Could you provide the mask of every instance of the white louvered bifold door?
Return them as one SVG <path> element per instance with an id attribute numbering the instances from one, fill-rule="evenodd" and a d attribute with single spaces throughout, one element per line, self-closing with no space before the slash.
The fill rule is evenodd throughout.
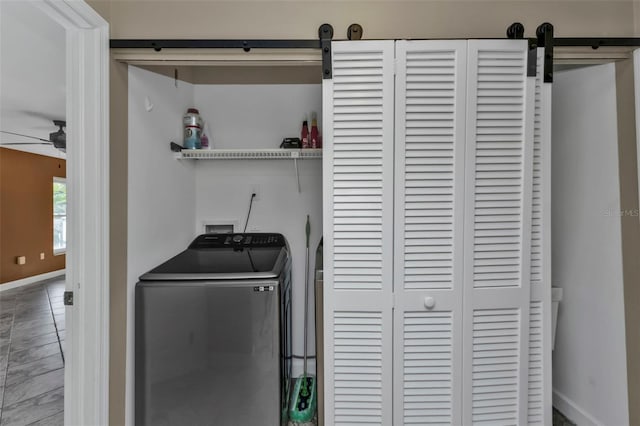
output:
<path id="1" fill-rule="evenodd" d="M 462 395 L 462 340 L 463 226 L 466 77 L 467 41 L 398 41 L 396 45 L 397 70 L 396 87 L 394 292 L 395 296 L 394 323 L 394 425 L 461 425 Z"/>
<path id="2" fill-rule="evenodd" d="M 508 425 L 522 425 L 527 423 L 531 225 L 533 142 L 533 108 L 535 79 L 527 76 L 528 45 L 526 40 L 475 40 L 468 43 L 467 114 L 467 127 L 465 175 L 464 285 L 463 340 L 463 424 Z"/>
<path id="3" fill-rule="evenodd" d="M 550 213 L 551 188 L 550 184 L 551 126 L 551 83 L 543 83 L 544 48 L 537 48 L 537 70 L 535 84 L 534 159 L 533 174 L 531 254 L 531 287 L 529 343 L 528 425 L 551 425 L 552 421 L 551 384 L 551 303 L 550 234 L 551 230 Z"/>
<path id="4" fill-rule="evenodd" d="M 345 41 L 332 43 L 333 78 L 323 80 L 324 147 L 323 152 L 324 264 L 325 417 L 327 425 L 392 425 L 392 342 L 393 161 L 394 41 Z"/>

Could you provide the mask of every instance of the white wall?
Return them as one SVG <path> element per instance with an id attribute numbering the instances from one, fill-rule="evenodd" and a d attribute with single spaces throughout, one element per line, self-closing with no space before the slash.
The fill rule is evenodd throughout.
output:
<path id="1" fill-rule="evenodd" d="M 244 84 L 240 85 L 195 85 L 195 104 L 204 120 L 209 123 L 209 128 L 213 136 L 213 148 L 278 148 L 284 137 L 300 137 L 302 122 L 306 115 L 310 121 L 311 111 L 315 111 L 318 115 L 320 129 L 322 107 L 321 84 Z M 309 131 L 312 123 L 309 121 Z"/>
<path id="2" fill-rule="evenodd" d="M 134 67 L 129 67 L 129 199 L 128 273 L 129 297 L 127 367 L 127 419 L 133 423 L 134 361 L 134 287 L 140 275 L 184 249 L 195 236 L 204 232 L 203 223 L 229 222 L 237 226 L 236 231 L 243 232 L 252 191 L 257 188 L 258 196 L 253 204 L 247 232 L 280 232 L 288 239 L 293 256 L 293 300 L 292 325 L 294 354 L 303 355 L 305 240 L 305 221 L 308 213 L 311 221 L 310 270 L 314 267 L 316 248 L 322 234 L 322 160 L 298 160 L 301 192 L 298 192 L 294 162 L 290 160 L 245 160 L 177 161 L 169 150 L 168 144 L 171 140 L 182 143 L 181 118 L 188 107 L 195 106 L 208 123 L 212 145 L 216 148 L 278 148 L 284 137 L 299 137 L 303 117 L 316 110 L 321 129 L 321 85 L 195 85 L 179 82 L 177 89 L 173 79 Z M 310 281 L 309 353 L 315 354 L 314 336 L 313 285 Z M 294 360 L 293 372 L 296 376 L 302 373 L 302 360 Z M 147 112 L 149 102 L 154 107 Z M 311 372 L 315 363 L 310 362 Z"/>
<path id="3" fill-rule="evenodd" d="M 621 238 L 617 135 L 615 68 L 613 63 L 555 73 L 553 89 L 552 160 L 552 285 L 563 288 L 563 298 L 560 304 L 553 362 L 554 405 L 579 425 L 603 425 L 612 426 L 629 424 L 628 410 Z"/>
<path id="4" fill-rule="evenodd" d="M 199 161 L 196 167 L 196 233 L 203 233 L 202 224 L 211 220 L 235 222 L 243 231 L 252 190 L 257 184 L 258 196 L 254 201 L 247 232 L 280 232 L 288 239 L 293 257 L 293 304 L 292 323 L 294 355 L 303 355 L 305 243 L 305 215 L 310 214 L 311 226 L 310 251 L 310 270 L 314 269 L 316 248 L 322 234 L 322 161 L 318 160 L 298 160 L 301 190 L 298 194 L 294 162 L 290 160 L 245 160 Z M 299 137 L 304 114 L 316 111 L 321 120 L 321 85 L 195 85 L 195 103 L 204 119 L 208 120 L 215 148 L 277 148 L 284 137 Z M 314 355 L 313 284 L 311 280 L 309 285 L 310 311 L 308 349 Z M 302 362 L 294 359 L 294 375 L 301 374 Z"/>
<path id="5" fill-rule="evenodd" d="M 174 80 L 130 65 L 129 70 L 129 95 L 128 110 L 129 114 L 128 221 L 128 244 L 127 248 L 128 272 L 127 369 L 127 419 L 129 424 L 133 424 L 134 396 L 134 288 L 139 276 L 186 248 L 189 242 L 194 238 L 195 216 L 195 172 L 193 163 L 177 161 L 169 148 L 169 141 L 182 142 L 182 116 L 193 103 L 193 85 L 181 82 L 176 86 Z"/>
<path id="6" fill-rule="evenodd" d="M 0 1 L 0 49 L 2 60 L 0 64 L 0 129 L 45 139 L 49 138 L 50 133 L 58 130 L 52 119 L 66 120 L 66 57 L 65 28 L 58 22 L 47 14 L 36 2 L 12 1 Z M 2 133 L 0 139 L 1 143 L 20 143 L 20 145 L 11 145 L 7 148 L 58 158 L 66 158 L 66 154 L 56 149 L 50 144 L 35 144 L 33 139 Z"/>

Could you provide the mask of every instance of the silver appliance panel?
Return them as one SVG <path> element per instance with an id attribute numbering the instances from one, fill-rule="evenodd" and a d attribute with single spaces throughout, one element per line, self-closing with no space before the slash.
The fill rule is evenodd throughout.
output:
<path id="1" fill-rule="evenodd" d="M 136 386 L 144 387 L 136 390 L 136 425 L 279 425 L 281 420 L 282 398 L 280 393 L 283 361 L 280 335 L 282 283 L 277 280 L 223 281 L 140 282 L 136 290 L 136 308 L 140 317 L 136 324 Z"/>

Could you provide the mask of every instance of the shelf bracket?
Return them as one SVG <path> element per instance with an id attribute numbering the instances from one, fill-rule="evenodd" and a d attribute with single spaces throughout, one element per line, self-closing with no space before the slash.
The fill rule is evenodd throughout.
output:
<path id="1" fill-rule="evenodd" d="M 325 23 L 319 27 L 318 31 L 322 53 L 322 57 L 323 79 L 332 79 L 331 49 L 331 41 L 333 37 L 333 27 L 329 24 Z"/>
<path id="2" fill-rule="evenodd" d="M 298 164 L 299 153 L 293 152 L 292 153 L 292 157 L 294 161 L 294 166 L 295 168 L 297 185 L 298 193 L 301 193 L 301 189 Z"/>

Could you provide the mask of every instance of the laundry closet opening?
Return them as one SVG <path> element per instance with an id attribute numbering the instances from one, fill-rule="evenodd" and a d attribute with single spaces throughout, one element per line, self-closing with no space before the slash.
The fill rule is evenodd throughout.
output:
<path id="1" fill-rule="evenodd" d="M 418 216 L 393 205 L 393 189 L 384 214 L 380 214 L 380 224 L 358 206 L 378 204 L 373 186 L 367 186 L 372 168 L 380 164 L 381 168 L 391 166 L 380 180 L 380 185 L 398 185 L 398 175 L 394 175 L 393 162 L 403 155 L 393 143 L 400 139 L 416 144 L 433 142 L 433 158 L 439 158 L 438 162 L 430 161 L 427 155 L 405 163 L 406 173 L 403 178 L 408 181 L 431 179 L 428 193 L 417 193 L 418 187 L 395 188 L 395 192 L 408 189 L 406 193 L 415 196 L 417 203 L 430 204 L 424 209 L 433 211 L 450 208 L 438 183 L 449 166 L 460 169 L 460 164 L 444 162 L 442 134 L 429 132 L 443 125 L 443 117 L 436 108 L 455 104 L 415 102 L 419 110 L 409 111 L 407 125 L 424 132 L 400 134 L 400 128 L 380 127 L 392 144 L 373 156 L 371 147 L 361 144 L 350 153 L 362 150 L 363 156 L 342 152 L 342 156 L 331 156 L 331 165 L 327 166 L 327 151 L 304 157 L 304 150 L 293 158 L 269 160 L 258 159 L 269 150 L 278 150 L 284 138 L 299 137 L 303 120 L 309 120 L 315 111 L 321 136 L 339 121 L 343 138 L 358 139 L 348 127 L 353 122 L 353 129 L 369 129 L 368 122 L 378 120 L 376 105 L 366 103 L 378 88 L 377 82 L 365 81 L 350 88 L 350 76 L 375 75 L 361 70 L 377 69 L 378 65 L 365 62 L 379 60 L 369 57 L 371 50 L 358 51 L 358 47 L 333 52 L 333 65 L 342 60 L 341 90 L 355 92 L 355 97 L 343 96 L 338 104 L 344 114 L 330 123 L 323 115 L 323 102 L 327 102 L 327 92 L 323 93 L 323 65 L 319 52 L 314 51 L 276 56 L 252 63 L 233 53 L 225 59 L 207 59 L 206 54 L 199 52 L 199 65 L 174 59 L 175 65 L 162 65 L 162 61 L 149 59 L 151 55 L 136 60 L 121 53 L 121 59 L 128 63 L 129 174 L 128 195 L 128 313 L 128 365 L 133 367 L 133 346 L 134 286 L 140 275 L 187 247 L 196 235 L 205 233 L 209 226 L 226 227 L 235 231 L 282 233 L 289 241 L 292 257 L 293 303 L 293 356 L 301 356 L 303 351 L 305 260 L 305 222 L 308 214 L 311 222 L 310 242 L 311 268 L 313 272 L 315 250 L 324 233 L 340 240 L 342 258 L 324 259 L 325 267 L 331 270 L 331 284 L 327 281 L 324 285 L 335 285 L 334 272 L 339 269 L 342 274 L 341 288 L 332 290 L 331 300 L 339 302 L 323 312 L 331 312 L 333 316 L 324 320 L 325 343 L 330 349 L 324 353 L 325 368 L 330 364 L 326 383 L 333 388 L 323 393 L 331 398 L 326 414 L 328 423 L 367 418 L 387 424 L 400 424 L 413 416 L 427 415 L 450 419 L 499 421 L 499 416 L 514 420 L 548 422 L 551 414 L 551 301 L 550 297 L 551 279 L 551 186 L 548 180 L 543 186 L 537 173 L 550 173 L 551 160 L 557 151 L 549 149 L 542 157 L 539 146 L 527 153 L 518 150 L 523 166 L 514 170 L 514 163 L 501 159 L 512 154 L 498 151 L 500 146 L 484 146 L 488 156 L 460 145 L 455 149 L 467 150 L 467 155 L 478 154 L 477 171 L 485 172 L 485 181 L 460 182 L 460 194 L 471 194 L 474 188 L 497 187 L 499 196 L 494 199 L 490 193 L 479 190 L 472 201 L 484 205 L 475 212 L 465 210 L 465 214 L 476 214 L 473 222 L 462 216 L 462 211 L 454 211 L 461 230 L 482 223 L 487 224 L 474 228 L 475 236 L 467 241 L 458 234 L 447 229 L 435 229 L 442 224 L 431 219 L 438 214 Z M 554 103 L 553 112 L 543 118 L 539 117 L 541 105 L 533 104 L 525 107 L 525 102 L 519 103 L 512 112 L 499 109 L 506 104 L 500 96 L 508 91 L 524 89 L 527 82 L 527 45 L 522 41 L 524 47 L 515 53 L 500 51 L 505 46 L 486 48 L 487 56 L 473 59 L 487 66 L 473 75 L 489 75 L 485 80 L 482 76 L 477 81 L 489 84 L 487 96 L 478 102 L 477 116 L 467 117 L 464 108 L 454 112 L 468 121 L 479 117 L 474 130 L 480 136 L 488 127 L 500 141 L 513 125 L 501 125 L 523 117 L 516 117 L 521 108 L 536 108 L 538 115 L 529 122 L 523 119 L 518 125 L 531 132 L 531 139 L 512 141 L 508 149 L 519 149 L 535 142 L 535 131 L 541 144 L 541 131 L 551 138 L 551 121 L 560 116 L 562 123 L 554 123 L 554 139 L 557 132 L 577 112 L 578 104 L 569 107 Z M 429 98 L 443 100 L 438 91 L 450 89 L 449 82 L 456 88 L 465 87 L 470 82 L 459 76 L 443 83 L 428 78 L 450 78 L 449 71 L 440 72 L 450 64 L 441 50 L 458 51 L 454 48 L 440 46 L 432 50 L 408 49 L 415 68 L 405 75 L 418 76 L 415 91 L 408 94 L 413 100 Z M 174 153 L 169 148 L 169 142 L 182 143 L 181 117 L 191 107 L 197 108 L 204 121 L 211 149 L 193 153 L 194 159 L 188 159 L 192 153 Z M 452 302 L 461 311 L 462 303 L 458 297 L 464 292 L 466 300 L 473 300 L 474 291 L 493 286 L 489 281 L 500 283 L 510 281 L 517 288 L 526 280 L 528 288 L 519 294 L 512 292 L 499 303 L 509 300 L 504 306 L 495 304 L 496 299 L 477 297 L 483 304 L 464 312 L 445 307 Z M 406 333 L 418 327 L 430 327 L 437 332 L 428 335 L 438 341 L 436 351 L 443 354 L 443 342 L 452 341 L 449 361 L 432 356 L 418 333 L 412 336 Z M 563 376 L 558 383 L 560 391 L 556 398 L 565 410 L 569 410 L 574 419 L 580 415 L 579 410 L 570 411 L 572 406 L 579 405 L 588 413 L 589 406 L 564 385 L 570 381 Z M 380 289 L 386 289 L 383 295 L 371 293 L 360 299 L 355 291 L 350 295 L 335 290 L 356 290 L 363 281 L 358 278 L 358 272 L 368 276 L 380 272 Z M 454 264 L 464 257 L 448 259 L 443 252 L 436 252 L 445 238 L 457 239 L 456 244 L 465 244 L 465 256 L 475 256 L 475 264 Z M 409 275 L 421 275 L 426 279 L 418 303 L 399 293 L 397 285 Z M 437 286 L 453 276 L 468 283 L 474 283 L 471 290 L 452 286 L 458 296 L 447 294 L 441 299 L 437 292 L 444 289 Z M 408 230 L 417 232 L 416 238 L 428 234 L 434 243 L 413 247 L 424 252 L 405 250 L 413 242 L 398 237 Z M 591 415 L 606 422 L 613 409 L 627 411 L 627 406 L 616 405 L 607 400 L 602 402 L 599 412 Z M 533 91 L 536 97 L 543 92 L 543 50 L 539 48 L 537 58 L 537 85 Z M 313 319 L 313 302 L 310 302 L 309 353 L 315 355 L 314 332 L 324 334 L 322 329 L 316 331 Z M 505 80 L 500 79 L 501 67 L 506 60 L 515 62 L 512 68 L 522 67 L 520 74 L 513 73 Z M 327 200 L 344 202 L 339 206 L 331 206 L 334 213 L 340 210 L 332 219 L 331 230 L 326 229 Z M 555 270 L 570 272 L 576 265 L 557 259 L 554 253 L 554 282 L 556 278 Z M 563 250 L 570 250 L 571 235 L 563 236 L 574 228 L 557 230 L 563 241 L 557 244 Z M 517 220 L 515 225 L 498 213 L 504 208 L 511 209 L 508 214 L 528 215 Z M 377 225 L 384 227 L 384 243 L 374 247 L 371 241 L 376 239 Z M 381 384 L 379 395 L 374 392 L 361 392 L 365 382 Z M 368 261 L 379 257 L 384 264 L 378 272 L 374 264 L 367 273 L 363 271 Z M 380 68 L 392 73 L 386 80 L 394 81 L 394 66 L 386 58 Z M 511 179 L 518 184 L 506 183 L 508 187 L 521 186 L 517 195 L 498 186 Z M 398 110 L 397 103 L 384 117 L 392 126 Z M 616 344 L 620 343 L 620 329 L 624 338 L 624 325 L 616 318 L 617 335 L 606 334 L 617 339 Z M 302 373 L 302 363 L 297 357 L 294 361 L 293 378 Z M 407 309 L 403 316 L 393 317 L 389 312 L 401 305 Z M 603 381 L 618 387 L 627 370 L 618 372 L 616 380 Z M 577 308 L 573 307 L 564 313 L 560 310 L 560 328 L 568 314 L 575 314 Z M 422 165 L 429 169 L 424 176 L 410 176 L 409 172 L 422 173 L 415 168 Z M 428 384 L 450 379 L 450 383 L 439 390 Z M 473 70 L 464 61 L 455 63 L 456 70 Z M 515 248 L 504 256 L 499 244 L 510 244 Z M 492 256 L 485 256 L 479 246 L 494 247 Z M 573 353 L 567 346 L 571 338 L 559 346 L 564 354 Z M 511 234 L 488 235 L 496 229 L 511 230 Z M 497 362 L 487 362 L 485 355 L 492 350 Z M 342 174 L 340 179 L 328 180 L 327 172 Z M 394 258 L 401 250 L 408 261 L 403 263 Z M 563 198 L 557 204 L 581 201 L 571 197 Z M 377 349 L 384 353 L 384 362 L 377 363 Z M 397 351 L 398 342 L 404 348 L 391 359 L 390 350 Z M 423 315 L 422 310 L 438 313 L 444 307 L 443 315 Z M 558 77 L 564 87 L 568 87 L 566 74 Z M 463 327 L 470 338 L 468 343 L 462 342 Z M 347 111 L 349 106 L 363 106 L 362 111 Z M 436 360 L 417 365 L 411 364 L 414 360 Z M 416 124 L 423 118 L 431 125 L 424 127 Z M 571 162 L 571 156 L 565 153 L 559 160 Z M 398 266 L 413 270 L 403 276 Z M 233 150 L 248 150 L 254 153 L 233 154 Z M 451 102 L 462 102 L 465 95 L 458 93 L 462 98 L 451 98 Z M 372 336 L 372 342 L 369 348 L 363 336 Z M 385 307 L 367 305 L 373 299 Z M 567 170 L 557 161 L 553 166 L 559 170 Z M 356 241 L 362 239 L 360 246 L 355 246 L 346 240 Z M 621 314 L 619 299 L 613 309 Z M 462 133 L 472 130 L 462 127 L 455 130 Z M 546 107 L 550 107 L 551 98 L 546 96 Z M 401 224 L 398 220 L 404 213 L 406 221 Z M 558 335 L 569 335 L 571 331 L 566 329 Z M 343 64 L 353 60 L 360 66 Z M 504 83 L 503 87 L 492 87 L 493 83 Z M 621 402 L 627 395 L 621 394 L 616 399 Z M 335 246 L 332 240 L 330 252 L 333 256 Z M 463 361 L 468 368 L 455 367 Z M 560 172 L 560 177 L 576 183 Z M 471 349 L 476 344 L 482 354 Z M 401 370 L 410 364 L 414 370 Z M 572 111 L 571 117 L 567 117 L 567 107 Z M 473 406 L 468 402 L 463 406 L 464 400 L 476 402 Z M 423 254 L 428 261 L 415 257 Z M 492 325 L 502 321 L 502 328 Z M 313 359 L 309 371 L 316 367 Z M 349 339 L 359 344 L 350 346 Z M 508 305 L 518 298 L 517 305 Z M 363 290 L 378 290 L 372 286 Z M 459 315 L 466 319 L 462 325 Z M 544 126 L 536 127 L 545 119 Z M 354 178 L 342 179 L 349 174 Z M 424 225 L 422 230 L 413 228 Z M 133 380 L 129 372 L 127 380 Z M 372 378 L 368 374 L 380 374 Z M 455 274 L 446 275 L 455 269 Z M 471 385 L 462 387 L 463 382 Z M 396 116 L 395 123 L 401 123 Z M 449 331 L 442 329 L 451 326 Z"/>
<path id="2" fill-rule="evenodd" d="M 263 232 L 280 232 L 288 239 L 293 257 L 294 303 L 294 354 L 302 354 L 302 292 L 304 280 L 305 228 L 306 215 L 311 216 L 311 245 L 315 249 L 322 234 L 321 159 L 282 159 L 196 160 L 178 159 L 169 148 L 170 141 L 182 144 L 182 117 L 188 108 L 196 107 L 203 119 L 212 151 L 233 149 L 260 150 L 277 150 L 284 138 L 300 137 L 302 122 L 315 112 L 322 133 L 321 73 L 317 63 L 313 66 L 281 67 L 200 67 L 178 68 L 178 80 L 172 67 L 162 70 L 129 66 L 129 254 L 130 284 L 135 282 L 142 273 L 186 247 L 195 235 L 204 233 L 207 225 L 232 225 L 235 232 Z M 256 193 L 247 220 L 252 193 Z"/>

